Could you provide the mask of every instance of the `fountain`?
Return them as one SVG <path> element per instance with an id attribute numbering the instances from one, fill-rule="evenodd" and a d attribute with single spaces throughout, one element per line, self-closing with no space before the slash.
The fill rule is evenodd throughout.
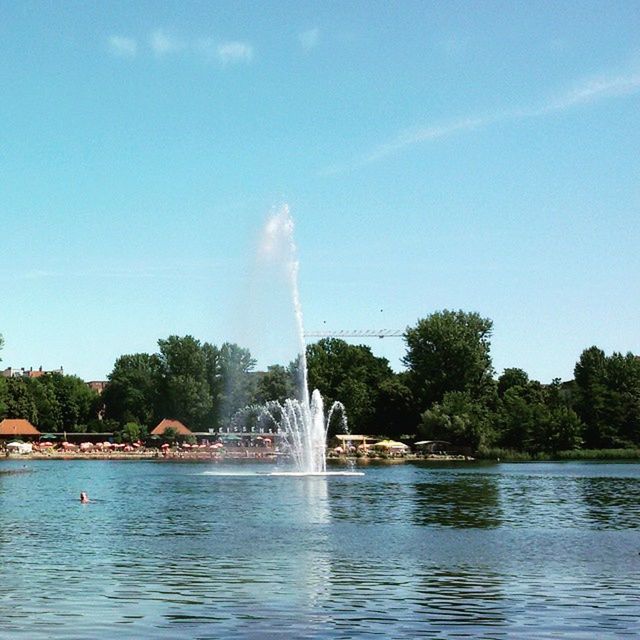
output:
<path id="1" fill-rule="evenodd" d="M 286 400 L 284 404 L 270 403 L 263 408 L 263 415 L 273 421 L 280 437 L 279 445 L 282 453 L 293 461 L 296 470 L 292 472 L 276 472 L 277 475 L 364 475 L 356 472 L 326 472 L 326 452 L 327 430 L 333 415 L 337 410 L 341 415 L 342 424 L 345 431 L 347 424 L 343 405 L 336 401 L 325 416 L 322 396 L 317 389 L 309 395 L 302 308 L 299 295 L 298 280 L 299 263 L 294 238 L 294 223 L 287 205 L 284 205 L 267 220 L 260 246 L 260 257 L 266 261 L 276 262 L 284 267 L 294 309 L 298 344 L 298 398 Z"/>

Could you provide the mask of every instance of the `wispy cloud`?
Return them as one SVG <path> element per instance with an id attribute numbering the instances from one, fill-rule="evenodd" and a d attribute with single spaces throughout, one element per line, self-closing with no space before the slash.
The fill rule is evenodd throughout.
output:
<path id="1" fill-rule="evenodd" d="M 524 111 L 523 115 L 542 115 L 556 111 L 562 111 L 577 106 L 609 98 L 628 95 L 640 91 L 640 72 L 623 75 L 601 76 L 582 81 L 563 93 L 549 100 L 537 110 L 533 110 L 528 114 Z"/>
<path id="2" fill-rule="evenodd" d="M 149 36 L 149 44 L 154 54 L 158 57 L 162 57 L 171 54 L 177 53 L 185 49 L 185 43 L 181 40 L 161 29 L 157 29 Z"/>
<path id="3" fill-rule="evenodd" d="M 353 161 L 342 164 L 336 164 L 325 168 L 318 173 L 322 176 L 333 175 L 361 168 L 367 165 L 372 164 L 412 146 L 447 137 L 480 128 L 492 121 L 492 117 L 476 117 L 462 119 L 434 126 L 419 127 L 402 131 L 393 139 L 377 146 Z"/>
<path id="4" fill-rule="evenodd" d="M 308 52 L 317 46 L 319 42 L 320 36 L 320 32 L 319 28 L 313 28 L 303 32 L 298 35 L 298 39 L 301 46 L 305 52 Z"/>
<path id="5" fill-rule="evenodd" d="M 112 35 L 107 40 L 109 51 L 115 56 L 127 58 L 132 58 L 136 56 L 138 47 L 137 46 L 137 41 L 132 38 L 116 35 Z"/>
<path id="6" fill-rule="evenodd" d="M 217 58 L 224 64 L 250 63 L 253 57 L 253 47 L 249 44 L 245 42 L 235 41 L 229 41 L 218 44 L 217 49 Z"/>
<path id="7" fill-rule="evenodd" d="M 640 91 L 640 70 L 621 74 L 590 78 L 577 83 L 563 92 L 539 104 L 524 108 L 499 111 L 489 115 L 468 117 L 437 125 L 417 127 L 400 132 L 396 137 L 376 147 L 352 161 L 344 164 L 330 166 L 321 171 L 319 175 L 331 175 L 360 168 L 379 161 L 413 146 L 460 134 L 508 120 L 521 120 L 542 117 L 604 100 L 633 94 Z"/>
<path id="8" fill-rule="evenodd" d="M 151 53 L 159 60 L 175 56 L 199 58 L 207 62 L 216 62 L 224 65 L 249 64 L 254 58 L 254 49 L 251 43 L 245 41 L 221 40 L 210 37 L 193 38 L 174 35 L 170 30 L 159 28 L 151 32 L 142 41 L 142 46 L 138 48 L 138 41 L 134 38 L 112 35 L 107 38 L 107 45 L 112 55 L 121 57 L 134 58 L 140 53 Z"/>
<path id="9" fill-rule="evenodd" d="M 363 157 L 364 163 L 368 164 L 374 162 L 394 153 L 408 146 L 441 138 L 445 138 L 462 132 L 476 129 L 490 122 L 490 118 L 474 117 L 476 118 L 467 118 L 451 122 L 436 126 L 429 126 L 412 129 L 401 132 L 396 138 L 373 149 L 370 153 Z"/>

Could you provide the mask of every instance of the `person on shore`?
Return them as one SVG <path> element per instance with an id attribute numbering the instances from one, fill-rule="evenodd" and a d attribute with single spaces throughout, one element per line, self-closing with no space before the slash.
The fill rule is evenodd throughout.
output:
<path id="1" fill-rule="evenodd" d="M 84 504 L 89 503 L 90 500 L 89 499 L 87 493 L 83 491 L 83 492 L 80 493 L 80 502 Z"/>

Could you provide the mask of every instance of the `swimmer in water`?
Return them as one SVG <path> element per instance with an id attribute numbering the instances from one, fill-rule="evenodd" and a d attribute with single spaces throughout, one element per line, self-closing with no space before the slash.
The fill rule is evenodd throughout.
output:
<path id="1" fill-rule="evenodd" d="M 80 502 L 83 503 L 87 503 L 90 501 L 86 492 L 81 492 L 80 497 Z"/>

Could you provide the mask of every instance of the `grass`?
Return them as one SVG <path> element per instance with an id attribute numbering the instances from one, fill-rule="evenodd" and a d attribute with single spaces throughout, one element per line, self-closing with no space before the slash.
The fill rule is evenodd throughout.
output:
<path id="1" fill-rule="evenodd" d="M 561 451 L 556 454 L 553 459 L 562 460 L 636 460 L 640 459 L 640 449 L 636 448 L 620 448 L 618 449 L 590 449 L 567 451 Z"/>
<path id="2" fill-rule="evenodd" d="M 478 459 L 514 462 L 545 461 L 559 461 L 604 460 L 640 460 L 640 449 L 636 448 L 602 449 L 589 449 L 561 451 L 553 453 L 532 453 L 494 447 L 482 449 L 476 453 Z"/>

